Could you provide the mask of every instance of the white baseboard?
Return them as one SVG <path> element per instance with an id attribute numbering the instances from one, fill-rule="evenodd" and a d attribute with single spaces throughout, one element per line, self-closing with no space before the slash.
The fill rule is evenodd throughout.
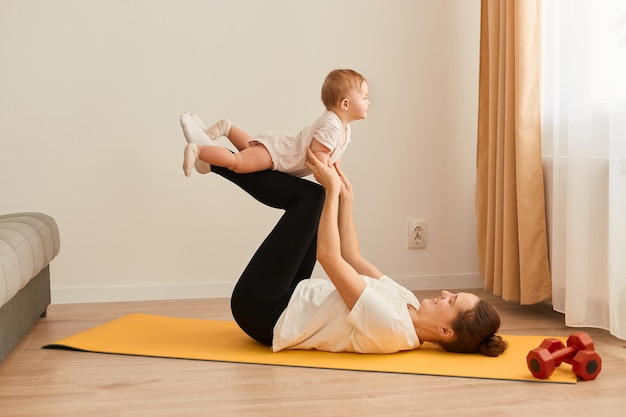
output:
<path id="1" fill-rule="evenodd" d="M 101 302 L 136 301 L 155 300 L 178 299 L 225 298 L 230 297 L 235 284 L 234 282 L 215 282 L 209 283 L 156 285 L 81 287 L 51 287 L 52 303 L 59 304 Z M 409 276 L 391 276 L 394 280 L 409 289 L 414 290 L 459 289 L 483 288 L 484 283 L 477 274 L 466 274 Z"/>
<path id="2" fill-rule="evenodd" d="M 102 302 L 135 301 L 179 299 L 220 298 L 230 297 L 235 283 L 222 283 L 157 284 L 151 285 L 84 287 L 51 287 L 52 304 Z"/>

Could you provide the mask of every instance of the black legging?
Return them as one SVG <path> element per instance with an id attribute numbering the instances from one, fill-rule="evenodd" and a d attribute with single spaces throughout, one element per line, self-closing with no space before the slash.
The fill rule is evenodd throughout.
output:
<path id="1" fill-rule="evenodd" d="M 242 274 L 234 289 L 231 300 L 231 307 L 234 318 L 243 331 L 256 340 L 271 347 L 273 336 L 273 329 L 279 317 L 286 307 L 297 284 L 301 281 L 310 277 L 316 261 L 316 245 L 317 229 L 326 191 L 320 185 L 310 181 L 274 171 L 265 171 L 248 174 L 237 174 L 225 168 L 211 167 L 214 172 L 236 184 L 256 199 L 266 205 L 286 210 L 279 221 L 258 249 Z"/>

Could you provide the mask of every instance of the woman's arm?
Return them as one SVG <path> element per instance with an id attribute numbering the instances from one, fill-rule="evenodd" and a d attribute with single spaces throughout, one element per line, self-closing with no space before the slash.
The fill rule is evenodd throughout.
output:
<path id="1" fill-rule="evenodd" d="M 344 259 L 360 274 L 377 279 L 384 275 L 383 273 L 366 259 L 362 255 L 353 215 L 354 199 L 354 195 L 352 187 L 347 177 L 340 168 L 337 163 L 335 167 L 342 182 L 343 186 L 339 201 L 339 216 L 338 221 L 341 246 L 341 252 Z"/>
<path id="2" fill-rule="evenodd" d="M 343 187 L 342 181 L 334 167 L 323 164 L 315 156 L 309 148 L 307 166 L 311 169 L 316 179 L 327 191 L 318 229 L 317 246 L 317 258 L 348 308 L 351 310 L 366 287 L 365 283 L 361 278 L 355 268 L 346 261 L 342 256 L 341 242 L 339 228 L 340 194 Z"/>

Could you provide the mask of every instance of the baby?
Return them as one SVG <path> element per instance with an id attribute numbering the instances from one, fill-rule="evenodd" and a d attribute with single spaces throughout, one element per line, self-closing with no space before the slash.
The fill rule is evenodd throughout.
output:
<path id="1" fill-rule="evenodd" d="M 193 166 L 201 174 L 209 173 L 212 165 L 228 168 L 237 173 L 249 173 L 270 169 L 301 177 L 312 174 L 306 165 L 307 151 L 309 147 L 320 161 L 326 164 L 338 163 L 350 140 L 350 123 L 356 120 L 365 119 L 369 105 L 367 80 L 360 74 L 351 69 L 338 69 L 330 72 L 323 83 L 321 97 L 326 110 L 313 124 L 305 128 L 295 136 L 277 132 L 266 132 L 253 137 L 226 120 L 221 120 L 207 128 L 199 118 L 192 113 L 182 113 L 180 120 L 184 135 L 188 143 L 184 151 L 183 169 L 186 176 L 190 175 Z M 239 152 L 233 153 L 227 148 L 212 142 L 220 136 L 226 136 Z"/>

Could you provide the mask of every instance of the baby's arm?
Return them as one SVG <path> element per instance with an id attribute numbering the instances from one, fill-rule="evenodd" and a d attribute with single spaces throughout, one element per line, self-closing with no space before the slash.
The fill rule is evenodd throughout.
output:
<path id="1" fill-rule="evenodd" d="M 332 150 L 331 150 L 317 140 L 317 139 L 313 138 L 311 143 L 310 148 L 318 160 L 327 166 L 329 165 L 330 157 Z"/>

